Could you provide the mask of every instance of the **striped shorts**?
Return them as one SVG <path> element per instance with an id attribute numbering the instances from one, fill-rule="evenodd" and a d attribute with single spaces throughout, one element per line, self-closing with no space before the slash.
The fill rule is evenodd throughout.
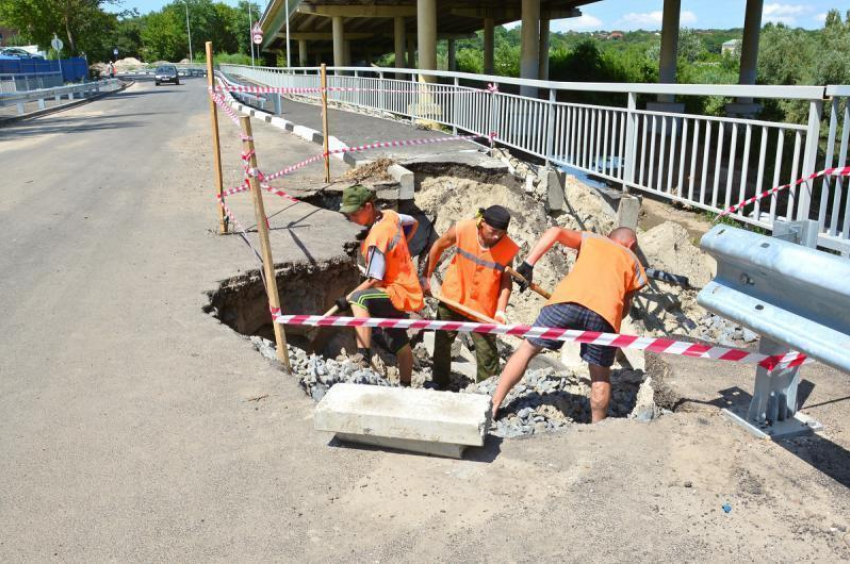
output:
<path id="1" fill-rule="evenodd" d="M 606 320 L 596 313 L 577 303 L 558 303 L 545 306 L 535 321 L 534 326 L 612 333 L 616 332 Z M 613 365 L 617 349 L 613 347 L 586 344 L 582 343 L 580 357 L 590 364 L 606 367 Z M 558 351 L 563 345 L 563 341 L 531 337 L 527 339 L 534 346 Z"/>
<path id="2" fill-rule="evenodd" d="M 408 314 L 397 310 L 384 290 L 376 288 L 356 291 L 349 299 L 350 304 L 366 309 L 371 317 L 388 318 L 408 318 Z M 409 344 L 410 340 L 406 329 L 390 328 L 381 328 L 386 338 L 388 348 L 395 354 Z"/>

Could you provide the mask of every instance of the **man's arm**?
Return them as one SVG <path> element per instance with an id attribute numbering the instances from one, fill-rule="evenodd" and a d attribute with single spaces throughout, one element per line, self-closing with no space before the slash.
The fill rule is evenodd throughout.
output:
<path id="1" fill-rule="evenodd" d="M 449 248 L 457 244 L 456 228 L 453 225 L 449 230 L 440 237 L 432 246 L 429 252 L 424 274 L 426 281 L 429 281 L 440 260 L 443 253 Z"/>
<path id="2" fill-rule="evenodd" d="M 497 310 L 494 318 L 501 323 L 507 323 L 506 310 L 512 292 L 513 282 L 513 277 L 506 271 L 501 274 L 499 295 L 497 303 Z M 510 267 L 512 263 L 510 263 L 506 266 Z"/>
<path id="3" fill-rule="evenodd" d="M 412 239 L 417 231 L 419 224 L 418 220 L 411 216 L 404 214 L 399 214 L 401 225 L 407 241 L 409 243 Z"/>
<path id="4" fill-rule="evenodd" d="M 552 227 L 546 231 L 533 248 L 524 261 L 533 267 L 539 259 L 554 246 L 555 243 L 559 243 L 564 246 L 575 249 L 579 249 L 582 241 L 582 236 L 581 232 L 559 227 Z"/>

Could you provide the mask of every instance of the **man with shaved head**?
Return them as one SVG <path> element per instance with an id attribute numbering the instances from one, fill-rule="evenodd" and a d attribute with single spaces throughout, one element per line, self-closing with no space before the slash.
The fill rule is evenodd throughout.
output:
<path id="1" fill-rule="evenodd" d="M 519 285 L 523 292 L 532 281 L 534 264 L 557 243 L 578 251 L 578 256 L 570 273 L 561 281 L 535 321 L 534 326 L 581 330 L 608 333 L 619 333 L 622 318 L 629 312 L 632 297 L 645 283 L 646 277 L 643 267 L 632 251 L 637 246 L 637 236 L 633 230 L 623 227 L 615 229 L 606 237 L 589 232 L 581 232 L 555 227 L 546 231 L 517 271 L 528 281 Z M 590 401 L 592 422 L 598 422 L 606 417 L 611 394 L 610 369 L 616 354 L 616 348 L 597 345 L 581 344 L 581 358 L 588 362 L 591 379 L 591 394 Z M 531 359 L 543 349 L 558 350 L 563 345 L 562 341 L 531 337 L 526 339 L 508 361 L 502 373 L 493 397 L 493 416 L 494 420 L 502 402 L 514 385 L 520 381 Z"/>

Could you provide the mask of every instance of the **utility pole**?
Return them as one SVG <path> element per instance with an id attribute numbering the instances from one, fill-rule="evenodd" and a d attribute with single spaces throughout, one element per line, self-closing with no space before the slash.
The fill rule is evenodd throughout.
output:
<path id="1" fill-rule="evenodd" d="M 250 0 L 246 2 L 249 19 L 249 47 L 251 54 L 251 66 L 253 67 L 255 66 L 254 53 L 254 47 L 252 34 L 253 28 L 253 22 L 252 17 Z"/>
<path id="2" fill-rule="evenodd" d="M 188 40 L 189 51 L 190 59 L 190 63 L 193 64 L 193 55 L 191 35 L 189 19 L 189 11 L 188 0 L 184 0 L 186 11 L 186 20 Z"/>

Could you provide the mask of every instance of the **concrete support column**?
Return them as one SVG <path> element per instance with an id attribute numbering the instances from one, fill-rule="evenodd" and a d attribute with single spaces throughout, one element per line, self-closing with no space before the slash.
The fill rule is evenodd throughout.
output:
<path id="1" fill-rule="evenodd" d="M 754 85 L 756 81 L 757 58 L 763 7 L 763 0 L 747 0 L 743 37 L 741 45 L 739 81 L 740 85 Z M 754 100 L 750 97 L 736 99 L 739 104 L 752 104 Z"/>
<path id="2" fill-rule="evenodd" d="M 308 66 L 307 41 L 302 39 L 298 41 L 299 57 L 299 66 L 304 67 Z"/>
<path id="3" fill-rule="evenodd" d="M 345 47 L 344 42 L 343 19 L 341 16 L 332 16 L 332 23 L 333 55 L 334 66 L 345 66 Z"/>
<path id="4" fill-rule="evenodd" d="M 550 26 L 550 19 L 540 19 L 539 57 L 538 78 L 541 80 L 548 80 L 549 76 L 549 48 Z"/>
<path id="5" fill-rule="evenodd" d="M 483 70 L 484 74 L 489 75 L 494 74 L 494 28 L 495 26 L 494 19 L 490 18 L 484 18 L 484 55 Z"/>
<path id="6" fill-rule="evenodd" d="M 664 0 L 663 8 L 661 45 L 659 69 L 659 83 L 675 84 L 677 71 L 677 49 L 678 43 L 681 0 Z M 674 97 L 670 95 L 658 95 L 658 101 L 665 103 L 673 102 Z"/>
<path id="7" fill-rule="evenodd" d="M 398 68 L 406 68 L 407 64 L 405 54 L 406 39 L 405 18 L 403 17 L 394 17 L 394 37 L 395 67 Z M 396 76 L 397 79 L 402 78 L 401 74 Z"/>
<path id="8" fill-rule="evenodd" d="M 521 66 L 520 70 L 522 79 L 536 79 L 539 71 L 539 46 L 540 0 L 522 0 L 521 49 Z M 521 96 L 537 97 L 537 87 L 521 86 L 520 92 Z"/>
<path id="9" fill-rule="evenodd" d="M 409 35 L 407 38 L 407 58 L 408 68 L 412 69 L 416 68 L 416 50 L 415 39 Z"/>
<path id="10" fill-rule="evenodd" d="M 456 39 L 448 39 L 447 51 L 448 57 L 448 71 L 457 71 L 456 56 Z"/>
<path id="11" fill-rule="evenodd" d="M 418 68 L 421 70 L 436 70 L 437 66 L 437 4 L 436 0 L 417 0 L 417 33 L 419 57 L 419 63 Z M 433 77 L 425 77 L 420 74 L 420 82 L 434 82 L 437 80 Z"/>

